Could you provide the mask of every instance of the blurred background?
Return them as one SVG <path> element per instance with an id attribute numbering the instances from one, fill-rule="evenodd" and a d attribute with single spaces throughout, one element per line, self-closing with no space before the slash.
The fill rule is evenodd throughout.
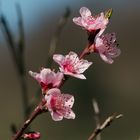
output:
<path id="1" fill-rule="evenodd" d="M 96 14 L 113 7 L 113 14 L 106 32 L 116 32 L 119 45 L 122 52 L 120 57 L 116 58 L 114 64 L 110 65 L 103 62 L 98 55 L 93 54 L 86 58 L 93 62 L 93 64 L 85 73 L 87 80 L 80 80 L 72 78 L 66 82 L 63 88 L 63 92 L 74 94 L 75 98 L 74 110 L 76 114 L 76 120 L 64 120 L 60 122 L 54 122 L 51 118 L 49 113 L 46 113 L 37 117 L 32 124 L 32 129 L 36 131 L 40 131 L 42 135 L 42 140 L 56 140 L 54 139 L 63 140 L 86 140 L 96 126 L 92 104 L 92 100 L 94 97 L 98 101 L 100 109 L 100 118 L 102 122 L 112 113 L 116 112 L 124 114 L 123 118 L 114 122 L 111 126 L 102 132 L 102 140 L 138 140 L 140 135 L 140 127 L 139 123 L 140 113 L 140 67 L 139 63 L 140 57 L 139 53 L 140 51 L 139 43 L 140 39 L 139 33 L 140 29 L 140 0 L 131 1 L 133 0 L 108 0 L 104 1 L 98 0 L 81 0 L 77 1 L 73 0 L 5 0 L 0 0 L 0 14 L 4 15 L 16 40 L 18 39 L 18 26 L 17 13 L 15 5 L 16 3 L 20 4 L 21 10 L 22 10 L 25 35 L 25 44 L 26 48 L 25 53 L 26 70 L 38 71 L 41 67 L 46 66 L 46 61 L 47 61 L 50 42 L 57 28 L 58 21 L 64 13 L 67 7 L 69 7 L 71 11 L 71 15 L 60 36 L 57 48 L 56 49 L 56 53 L 67 54 L 70 50 L 80 53 L 86 45 L 87 41 L 86 32 L 72 22 L 72 18 L 79 15 L 79 9 L 83 6 L 88 7 L 92 12 Z M 23 121 L 23 113 L 21 95 L 21 91 L 14 64 L 12 58 L 8 49 L 6 41 L 0 26 L 0 63 L 1 67 L 0 72 L 0 111 L 1 109 L 0 118 L 0 139 L 6 140 L 11 139 L 12 133 L 9 126 L 14 123 L 19 127 Z M 29 100 L 33 98 L 39 86 L 35 80 L 28 75 L 26 75 L 27 81 L 28 82 Z M 54 62 L 53 67 L 58 66 Z"/>

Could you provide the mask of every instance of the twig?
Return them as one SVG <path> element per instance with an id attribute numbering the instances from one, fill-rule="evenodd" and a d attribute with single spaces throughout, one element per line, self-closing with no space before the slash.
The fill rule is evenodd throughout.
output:
<path id="1" fill-rule="evenodd" d="M 96 127 L 99 127 L 100 125 L 100 117 L 99 116 L 100 112 L 98 104 L 96 100 L 97 99 L 93 99 L 92 101 L 93 105 L 93 107 L 95 114 Z M 101 135 L 100 132 L 97 136 L 96 140 L 101 140 Z"/>
<path id="2" fill-rule="evenodd" d="M 47 102 L 43 100 L 42 99 L 41 103 L 40 103 L 32 114 L 30 118 L 25 122 L 21 128 L 16 134 L 13 138 L 12 140 L 18 140 L 22 135 L 24 131 L 35 118 L 41 113 L 45 111 L 46 110 L 42 109 L 43 105 Z M 56 87 L 59 88 L 70 78 L 66 76 L 64 80 L 63 80 L 59 86 L 60 87 Z M 82 59 L 85 55 L 83 55 L 81 59 Z M 80 53 L 83 54 L 83 53 L 84 52 Z"/>
<path id="3" fill-rule="evenodd" d="M 18 65 L 16 53 L 14 41 L 13 36 L 10 30 L 9 25 L 7 22 L 7 21 L 3 15 L 1 15 L 0 18 L 1 25 L 2 29 L 2 31 L 8 44 L 8 48 L 11 53 L 12 58 L 13 58 L 16 69 L 18 70 L 18 66 L 17 68 Z"/>
<path id="4" fill-rule="evenodd" d="M 23 125 L 14 136 L 12 139 L 13 140 L 19 140 L 25 130 L 36 117 L 40 114 L 47 111 L 44 107 L 44 106 L 46 102 L 47 101 L 42 100 L 42 102 L 36 107 L 34 111 L 29 118 L 29 119 L 26 120 Z"/>
<path id="5" fill-rule="evenodd" d="M 21 88 L 21 92 L 22 98 L 21 98 L 23 103 L 24 119 L 27 118 L 27 117 L 29 113 L 27 108 L 28 106 L 28 97 L 26 81 L 25 77 L 26 73 L 26 70 L 24 60 L 24 47 L 25 49 L 24 40 L 23 24 L 21 10 L 19 5 L 17 5 L 18 20 L 19 24 L 20 39 L 19 40 L 17 44 L 14 40 L 14 38 L 11 31 L 10 32 L 10 28 L 8 24 L 8 23 L 3 15 L 1 15 L 1 18 L 0 16 L 2 27 L 3 27 L 2 30 L 5 36 L 6 40 L 8 44 L 8 47 L 13 59 L 13 61 L 15 65 L 16 71 L 17 69 L 17 74 Z"/>
<path id="6" fill-rule="evenodd" d="M 97 135 L 103 131 L 106 127 L 110 126 L 110 125 L 113 121 L 122 117 L 124 115 L 120 114 L 118 116 L 115 112 L 114 114 L 108 117 L 103 123 L 103 124 L 95 128 L 95 129 L 88 139 L 89 140 L 94 140 L 92 139 L 96 138 Z"/>
<path id="7" fill-rule="evenodd" d="M 17 44 L 15 45 L 19 46 L 16 48 L 18 49 L 17 52 L 18 61 L 19 61 L 21 69 L 21 72 L 19 76 L 20 83 L 21 87 L 22 97 L 23 105 L 24 115 L 24 119 L 26 119 L 30 113 L 30 111 L 28 109 L 28 103 L 29 105 L 28 97 L 28 93 L 26 79 L 25 80 L 26 73 L 26 69 L 24 59 L 25 42 L 24 32 L 23 21 L 21 8 L 19 4 L 16 4 L 16 7 L 18 19 L 19 33 L 19 40 Z"/>
<path id="8" fill-rule="evenodd" d="M 61 34 L 63 29 L 67 22 L 71 12 L 70 13 L 70 9 L 67 7 L 65 12 L 63 16 L 61 17 L 59 21 L 55 32 L 53 37 L 52 38 L 52 39 L 50 43 L 50 47 L 47 60 L 46 65 L 50 67 L 51 67 L 52 63 L 52 56 L 55 52 L 59 39 L 60 35 Z"/>

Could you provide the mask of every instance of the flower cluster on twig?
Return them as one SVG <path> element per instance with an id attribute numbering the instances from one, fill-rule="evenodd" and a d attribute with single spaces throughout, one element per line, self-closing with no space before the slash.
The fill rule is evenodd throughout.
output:
<path id="1" fill-rule="evenodd" d="M 16 140 L 22 136 L 24 131 L 32 121 L 35 117 L 43 112 L 50 112 L 51 116 L 54 121 L 59 121 L 63 119 L 64 118 L 69 119 L 73 119 L 75 118 L 75 114 L 72 109 L 72 107 L 74 103 L 74 96 L 67 93 L 64 93 L 59 89 L 70 76 L 81 79 L 86 79 L 84 73 L 92 64 L 93 63 L 85 59 L 85 56 L 90 54 L 91 53 L 98 53 L 102 59 L 104 61 L 109 64 L 112 64 L 114 60 L 112 59 L 120 55 L 120 50 L 116 41 L 116 37 L 115 33 L 113 33 L 103 34 L 109 22 L 109 19 L 111 15 L 112 11 L 111 9 L 98 15 L 94 16 L 91 15 L 91 11 L 87 8 L 83 6 L 80 10 L 80 17 L 77 17 L 73 18 L 73 22 L 78 25 L 82 27 L 87 32 L 88 38 L 88 44 L 79 56 L 77 53 L 71 51 L 66 55 L 59 54 L 55 54 L 53 55 L 53 59 L 59 66 L 59 71 L 57 72 L 56 73 L 54 69 L 48 68 L 41 68 L 40 73 L 29 71 L 29 74 L 38 82 L 41 87 L 42 91 L 42 99 L 41 103 L 37 106 L 30 118 L 26 121 L 22 127 L 17 133 L 12 140 Z M 36 136 L 41 137 L 35 133 L 31 134 L 30 133 L 28 134 L 24 134 L 24 139 L 31 137 L 36 140 Z"/>

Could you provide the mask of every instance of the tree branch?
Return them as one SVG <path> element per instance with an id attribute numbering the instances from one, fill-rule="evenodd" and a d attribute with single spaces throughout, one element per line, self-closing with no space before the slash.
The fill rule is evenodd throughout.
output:
<path id="1" fill-rule="evenodd" d="M 95 128 L 95 129 L 88 139 L 89 140 L 94 140 L 92 139 L 96 138 L 96 136 L 102 132 L 106 127 L 110 126 L 111 123 L 117 119 L 121 118 L 123 115 L 121 114 L 117 115 L 115 112 L 114 114 L 108 117 L 103 123 L 103 124 Z"/>

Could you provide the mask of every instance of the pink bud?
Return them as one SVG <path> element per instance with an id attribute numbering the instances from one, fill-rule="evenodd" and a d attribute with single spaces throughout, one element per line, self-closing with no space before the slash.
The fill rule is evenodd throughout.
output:
<path id="1" fill-rule="evenodd" d="M 40 132 L 30 132 L 32 133 L 27 133 L 23 135 L 24 140 L 25 139 L 29 139 L 34 140 L 40 139 Z"/>

